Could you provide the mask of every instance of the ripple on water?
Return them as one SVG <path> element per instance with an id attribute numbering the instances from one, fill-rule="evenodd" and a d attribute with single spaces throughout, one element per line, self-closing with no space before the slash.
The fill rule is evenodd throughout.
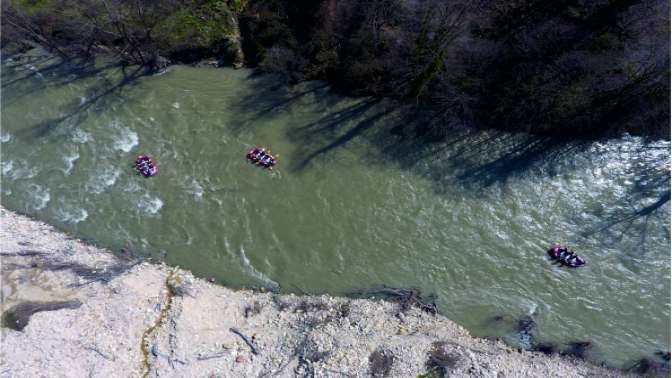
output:
<path id="1" fill-rule="evenodd" d="M 144 194 L 138 198 L 137 202 L 137 206 L 143 213 L 154 215 L 158 213 L 164 204 L 162 200 L 158 197 L 149 195 L 150 194 Z"/>
<path id="2" fill-rule="evenodd" d="M 64 207 L 57 210 L 57 213 L 61 221 L 68 223 L 75 224 L 85 221 L 88 217 L 88 211 L 82 208 L 70 207 Z"/>
<path id="3" fill-rule="evenodd" d="M 124 152 L 130 152 L 134 147 L 138 145 L 139 141 L 138 134 L 134 131 L 127 127 L 121 126 L 115 121 L 112 125 L 116 130 L 116 135 L 114 139 L 113 145 L 114 149 Z"/>
<path id="4" fill-rule="evenodd" d="M 203 196 L 204 192 L 204 188 L 194 179 L 192 179 L 190 192 L 191 192 L 196 200 L 201 200 Z"/>
<path id="5" fill-rule="evenodd" d="M 3 176 L 13 180 L 24 179 L 30 179 L 36 176 L 38 172 L 38 168 L 34 166 L 29 166 L 28 162 L 21 160 L 14 161 L 12 160 L 2 160 L 2 174 Z"/>
<path id="6" fill-rule="evenodd" d="M 3 176 L 7 176 L 11 171 L 13 167 L 14 163 L 12 160 L 4 160 L 0 163 L 1 167 L 1 171 Z"/>
<path id="7" fill-rule="evenodd" d="M 64 172 L 67 176 L 68 175 L 70 174 L 74 166 L 74 164 L 80 157 L 79 153 L 75 151 L 75 152 L 69 154 L 64 156 L 63 159 L 66 165 Z"/>
<path id="8" fill-rule="evenodd" d="M 160 76 L 165 74 L 169 72 L 169 69 L 165 68 L 167 69 L 162 69 L 162 70 L 152 75 L 153 76 Z"/>
<path id="9" fill-rule="evenodd" d="M 240 250 L 240 254 L 243 264 L 244 268 L 254 277 L 258 279 L 266 284 L 273 289 L 277 289 L 279 286 L 279 284 L 271 279 L 263 273 L 259 271 L 252 265 L 250 261 L 246 255 L 243 247 L 241 245 Z"/>
<path id="10" fill-rule="evenodd" d="M 31 196 L 30 201 L 34 210 L 41 210 L 45 208 L 49 203 L 51 198 L 49 189 L 36 184 L 31 184 L 30 187 Z"/>
<path id="11" fill-rule="evenodd" d="M 40 73 L 38 68 L 31 64 L 26 64 L 24 67 L 33 72 L 34 72 L 35 77 L 39 78 L 40 80 L 44 80 L 44 76 Z"/>
<path id="12" fill-rule="evenodd" d="M 122 190 L 125 192 L 133 193 L 138 192 L 142 190 L 142 186 L 140 185 L 138 180 L 129 180 Z"/>
<path id="13" fill-rule="evenodd" d="M 112 166 L 108 166 L 96 171 L 97 174 L 92 176 L 89 182 L 86 186 L 89 191 L 96 194 L 102 193 L 104 191 L 109 187 L 115 184 L 116 181 L 120 174 L 120 170 Z"/>
<path id="14" fill-rule="evenodd" d="M 71 139 L 72 137 L 73 142 L 79 143 L 81 144 L 86 143 L 92 140 L 91 134 L 88 133 L 80 129 L 75 129 L 72 133 Z"/>

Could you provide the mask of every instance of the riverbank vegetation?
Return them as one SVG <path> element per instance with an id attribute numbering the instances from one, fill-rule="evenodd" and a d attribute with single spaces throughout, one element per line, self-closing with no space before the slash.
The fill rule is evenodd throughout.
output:
<path id="1" fill-rule="evenodd" d="M 2 47 L 17 41 L 30 41 L 38 43 L 65 59 L 89 59 L 100 53 L 116 55 L 123 63 L 144 65 L 152 69 L 160 69 L 172 62 L 190 63 L 208 56 L 224 56 L 235 62 L 243 58 L 236 55 L 235 44 L 237 25 L 237 14 L 244 5 L 244 1 L 201 1 L 181 0 L 159 1 L 93 0 L 16 0 L 3 3 Z"/>
<path id="2" fill-rule="evenodd" d="M 114 53 L 127 62 L 160 68 L 171 62 L 191 63 L 206 58 L 253 67 L 282 75 L 288 83 L 316 79 L 327 80 L 334 88 L 345 94 L 390 97 L 410 106 L 420 105 L 435 112 L 435 117 L 419 126 L 410 124 L 406 133 L 428 133 L 441 137 L 457 126 L 519 131 L 571 138 L 593 138 L 625 132 L 669 139 L 670 49 L 669 2 L 658 0 L 543 1 L 537 0 L 474 2 L 459 0 L 444 1 L 374 0 L 370 1 L 302 0 L 175 0 L 156 2 L 137 0 L 14 0 L 3 3 L 2 46 L 18 40 L 30 39 L 65 57 L 91 57 L 100 51 Z"/>

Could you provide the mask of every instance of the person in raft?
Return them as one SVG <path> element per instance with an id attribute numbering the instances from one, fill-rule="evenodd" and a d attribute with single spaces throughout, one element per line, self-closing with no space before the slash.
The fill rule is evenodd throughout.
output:
<path id="1" fill-rule="evenodd" d="M 152 166 L 150 161 L 148 160 L 143 160 L 138 164 L 138 168 L 144 171 L 148 171 L 151 170 Z"/>

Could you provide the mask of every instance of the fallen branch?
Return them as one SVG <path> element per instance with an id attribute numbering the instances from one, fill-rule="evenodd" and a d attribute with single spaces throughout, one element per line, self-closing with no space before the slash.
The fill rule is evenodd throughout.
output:
<path id="1" fill-rule="evenodd" d="M 249 346 L 253 354 L 257 355 L 259 354 L 255 346 L 249 338 L 243 334 L 238 329 L 234 328 L 230 328 L 230 331 L 235 334 L 241 337 L 245 343 Z"/>
<path id="2" fill-rule="evenodd" d="M 160 352 L 155 344 L 153 344 L 151 348 L 151 353 L 156 357 L 160 357 L 170 360 L 170 356 Z"/>
<path id="3" fill-rule="evenodd" d="M 220 353 L 216 353 L 209 355 L 201 355 L 199 354 L 196 358 L 199 360 L 206 360 L 223 357 L 223 356 L 227 355 L 228 352 L 218 352 Z"/>
<path id="4" fill-rule="evenodd" d="M 115 358 L 112 356 L 107 355 L 109 354 L 104 353 L 94 346 L 88 346 L 84 348 L 84 349 L 92 351 L 96 353 L 105 359 L 111 361 L 115 361 Z"/>

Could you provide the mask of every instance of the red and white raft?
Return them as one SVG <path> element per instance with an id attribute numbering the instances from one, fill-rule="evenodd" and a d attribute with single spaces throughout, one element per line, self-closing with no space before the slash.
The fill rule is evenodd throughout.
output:
<path id="1" fill-rule="evenodd" d="M 144 154 L 140 154 L 134 163 L 134 166 L 139 173 L 146 177 L 152 177 L 158 173 L 158 168 L 157 166 L 148 155 Z"/>
<path id="2" fill-rule="evenodd" d="M 257 165 L 270 169 L 277 164 L 277 157 L 273 156 L 270 150 L 265 150 L 264 148 L 256 147 L 248 151 L 246 156 L 249 160 Z"/>

